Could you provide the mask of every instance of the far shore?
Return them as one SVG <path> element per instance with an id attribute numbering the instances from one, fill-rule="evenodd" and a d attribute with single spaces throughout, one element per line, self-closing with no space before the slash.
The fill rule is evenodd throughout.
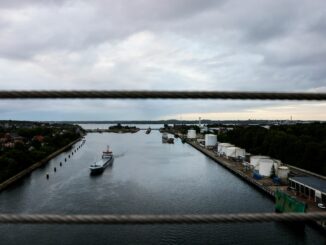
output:
<path id="1" fill-rule="evenodd" d="M 135 133 L 139 131 L 141 129 L 137 128 L 131 128 L 127 129 L 89 129 L 85 131 L 88 133 Z"/>

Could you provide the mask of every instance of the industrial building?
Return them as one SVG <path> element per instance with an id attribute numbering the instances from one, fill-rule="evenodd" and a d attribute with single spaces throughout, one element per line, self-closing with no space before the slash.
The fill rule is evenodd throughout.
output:
<path id="1" fill-rule="evenodd" d="M 291 188 L 296 190 L 296 191 L 310 200 L 313 200 L 314 202 L 326 204 L 326 180 L 322 179 L 312 176 L 300 176 L 295 177 L 290 177 L 289 180 L 289 185 Z"/>

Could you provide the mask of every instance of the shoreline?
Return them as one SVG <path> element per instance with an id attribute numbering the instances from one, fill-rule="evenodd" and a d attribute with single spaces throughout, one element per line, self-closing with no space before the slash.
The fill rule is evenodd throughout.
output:
<path id="1" fill-rule="evenodd" d="M 81 137 L 73 141 L 67 145 L 63 147 L 52 153 L 45 158 L 33 164 L 27 168 L 21 171 L 20 172 L 1 183 L 0 184 L 0 192 L 4 190 L 9 186 L 20 180 L 33 171 L 41 166 L 45 165 L 47 163 L 55 157 L 65 151 L 78 142 L 83 138 Z"/>
<path id="2" fill-rule="evenodd" d="M 84 130 L 88 133 L 116 133 L 120 134 L 129 133 L 136 133 L 141 130 L 138 128 L 136 129 L 92 129 Z"/>
<path id="3" fill-rule="evenodd" d="M 253 186 L 258 190 L 268 195 L 268 197 L 274 200 L 275 200 L 275 192 L 271 189 L 267 187 L 266 187 L 252 178 L 246 175 L 242 172 L 234 168 L 229 164 L 228 164 L 226 160 L 221 157 L 216 156 L 213 152 L 205 148 L 200 147 L 200 146 L 195 143 L 186 140 L 186 143 L 190 145 L 194 148 L 210 158 L 220 165 L 228 170 L 233 174 L 240 177 L 240 178 L 244 180 L 252 186 Z"/>

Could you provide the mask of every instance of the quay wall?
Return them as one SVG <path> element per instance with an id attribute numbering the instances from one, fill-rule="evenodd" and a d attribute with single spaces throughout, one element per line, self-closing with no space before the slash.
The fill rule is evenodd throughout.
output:
<path id="1" fill-rule="evenodd" d="M 54 152 L 45 158 L 39 161 L 25 169 L 20 172 L 12 177 L 6 180 L 0 184 L 0 192 L 7 188 L 7 187 L 21 179 L 32 172 L 34 170 L 45 164 L 52 159 L 69 148 L 70 147 L 82 139 L 83 138 L 79 138 L 65 146 L 58 150 Z"/>
<path id="2" fill-rule="evenodd" d="M 265 186 L 258 182 L 254 179 L 246 175 L 242 172 L 232 167 L 232 165 L 226 161 L 226 160 L 221 157 L 216 156 L 215 153 L 198 145 L 195 143 L 188 140 L 186 140 L 186 144 L 187 143 L 199 151 L 203 153 L 219 164 L 227 169 L 232 173 L 240 177 L 255 187 L 269 196 L 270 198 L 275 199 L 275 192 L 271 189 Z"/>

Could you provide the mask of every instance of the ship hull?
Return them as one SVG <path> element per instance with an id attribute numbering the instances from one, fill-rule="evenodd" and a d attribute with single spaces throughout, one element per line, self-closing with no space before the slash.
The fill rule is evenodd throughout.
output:
<path id="1" fill-rule="evenodd" d="M 114 158 L 113 156 L 109 158 L 105 158 L 100 161 L 100 164 L 96 163 L 96 164 L 91 166 L 90 169 L 90 173 L 93 174 L 98 174 L 102 173 L 105 169 L 107 167 L 113 164 Z"/>

